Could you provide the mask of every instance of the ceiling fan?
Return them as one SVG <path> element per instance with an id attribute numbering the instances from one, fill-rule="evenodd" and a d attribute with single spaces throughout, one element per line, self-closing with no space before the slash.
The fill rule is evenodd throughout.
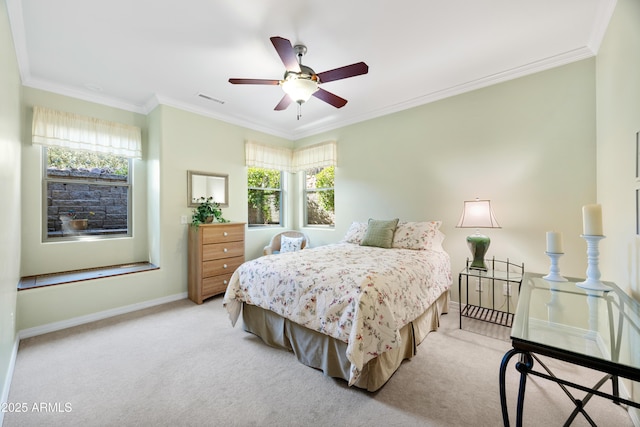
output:
<path id="1" fill-rule="evenodd" d="M 368 73 L 368 66 L 364 62 L 360 62 L 316 74 L 313 69 L 302 64 L 302 57 L 307 51 L 306 46 L 302 45 L 293 46 L 289 40 L 275 35 L 270 40 L 286 68 L 283 80 L 230 78 L 229 82 L 233 84 L 281 85 L 285 95 L 275 107 L 276 111 L 285 110 L 294 100 L 298 105 L 298 120 L 301 116 L 299 107 L 312 96 L 317 98 L 339 109 L 347 104 L 347 100 L 338 96 L 319 87 L 322 84 Z"/>

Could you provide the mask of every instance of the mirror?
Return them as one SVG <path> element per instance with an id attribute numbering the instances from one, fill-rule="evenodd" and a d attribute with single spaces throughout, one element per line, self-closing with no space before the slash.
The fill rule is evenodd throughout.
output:
<path id="1" fill-rule="evenodd" d="M 214 201 L 218 203 L 222 209 L 228 206 L 228 175 L 193 171 L 187 171 L 187 194 L 189 207 L 196 207 L 199 203 L 196 201 L 201 197 L 208 197 L 212 196 Z"/>

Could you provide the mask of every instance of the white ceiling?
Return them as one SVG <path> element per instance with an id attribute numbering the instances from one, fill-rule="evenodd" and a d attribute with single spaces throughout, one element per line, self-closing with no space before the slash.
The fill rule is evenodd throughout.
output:
<path id="1" fill-rule="evenodd" d="M 23 85 L 146 114 L 161 103 L 290 139 L 296 139 L 415 106 L 595 55 L 615 5 L 615 0 L 336 0 L 313 1 L 291 0 L 107 0 L 6 0 Z M 295 103 L 284 111 L 273 111 L 283 94 L 279 86 L 231 85 L 229 77 L 281 79 L 285 68 L 268 38 L 280 36 L 309 47 L 302 63 L 320 72 L 362 61 L 369 65 L 369 74 L 323 84 L 322 88 L 350 101 L 339 110 L 313 97 L 302 106 L 302 118 L 297 121 Z M 200 93 L 225 102 L 219 103 L 198 97 Z"/>

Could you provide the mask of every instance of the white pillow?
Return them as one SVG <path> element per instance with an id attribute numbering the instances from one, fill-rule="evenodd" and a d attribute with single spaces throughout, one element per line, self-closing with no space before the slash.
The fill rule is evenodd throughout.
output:
<path id="1" fill-rule="evenodd" d="M 430 221 L 426 222 L 400 222 L 397 227 L 394 236 L 392 246 L 394 248 L 421 250 L 435 250 L 442 251 L 443 249 L 441 244 L 444 239 L 444 235 L 439 229 L 441 225 L 441 221 Z"/>
<path id="2" fill-rule="evenodd" d="M 294 238 L 283 235 L 281 238 L 280 253 L 295 252 L 301 250 L 302 243 L 303 237 Z"/>
<path id="3" fill-rule="evenodd" d="M 351 243 L 360 245 L 366 233 L 368 227 L 368 223 L 357 222 L 353 222 L 350 226 L 345 235 L 345 236 L 340 243 Z"/>

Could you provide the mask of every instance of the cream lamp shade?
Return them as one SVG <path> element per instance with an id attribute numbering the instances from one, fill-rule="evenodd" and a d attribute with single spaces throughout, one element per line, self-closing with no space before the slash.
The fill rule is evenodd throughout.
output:
<path id="1" fill-rule="evenodd" d="M 490 237 L 479 233 L 479 228 L 501 228 L 496 219 L 489 200 L 483 200 L 477 199 L 473 201 L 465 201 L 463 211 L 456 228 L 476 228 L 476 233 L 467 237 L 467 242 L 473 256 L 473 260 L 469 268 L 487 271 L 487 267 L 484 260 L 487 251 L 490 244 Z"/>

